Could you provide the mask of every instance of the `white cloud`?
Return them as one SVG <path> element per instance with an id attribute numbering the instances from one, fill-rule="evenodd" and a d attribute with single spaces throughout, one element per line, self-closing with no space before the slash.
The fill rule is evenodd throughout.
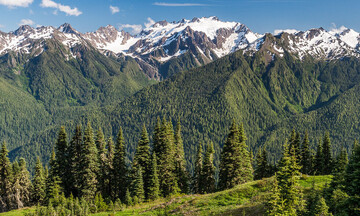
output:
<path id="1" fill-rule="evenodd" d="M 112 14 L 114 14 L 120 12 L 120 9 L 118 7 L 114 6 L 111 6 L 110 4 L 110 10 Z"/>
<path id="2" fill-rule="evenodd" d="M 147 18 L 148 22 L 143 24 L 145 25 L 146 29 L 147 28 L 153 25 L 154 23 L 155 25 L 155 21 L 149 17 Z"/>
<path id="3" fill-rule="evenodd" d="M 29 19 L 22 19 L 18 25 L 20 26 L 23 25 L 34 25 L 35 23 L 35 22 Z"/>
<path id="4" fill-rule="evenodd" d="M 296 30 L 297 29 L 275 29 L 273 34 L 276 35 L 280 34 L 281 33 L 285 32 L 289 34 L 294 34 L 300 31 Z"/>
<path id="5" fill-rule="evenodd" d="M 0 29 L 6 27 L 4 25 L 0 24 Z"/>
<path id="6" fill-rule="evenodd" d="M 0 0 L 0 4 L 3 5 L 7 6 L 11 8 L 16 7 L 28 7 L 31 3 L 32 5 L 33 0 Z"/>
<path id="7" fill-rule="evenodd" d="M 142 29 L 142 25 L 137 25 L 133 24 L 135 25 L 127 24 L 120 24 L 119 27 L 120 30 L 125 29 L 131 29 L 130 33 L 132 34 L 136 34 L 140 33 Z"/>
<path id="8" fill-rule="evenodd" d="M 160 6 L 175 7 L 193 6 L 209 6 L 205 4 L 193 3 L 170 3 L 160 2 L 156 2 L 154 3 L 153 4 L 153 5 Z"/>
<path id="9" fill-rule="evenodd" d="M 55 2 L 51 0 L 42 0 L 42 3 L 40 5 L 41 7 L 48 8 L 54 8 L 65 13 L 67 14 L 65 15 L 78 16 L 82 14 L 82 12 L 77 9 L 79 8 L 72 8 L 69 6 L 60 4 Z"/>
<path id="10" fill-rule="evenodd" d="M 337 27 L 335 23 L 331 23 L 330 31 L 335 33 L 336 34 L 340 33 L 346 30 L 347 28 L 344 26 L 342 26 L 338 28 Z"/>

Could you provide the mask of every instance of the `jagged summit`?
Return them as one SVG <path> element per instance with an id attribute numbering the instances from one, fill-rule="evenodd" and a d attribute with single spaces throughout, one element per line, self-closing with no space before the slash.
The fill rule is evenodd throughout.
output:
<path id="1" fill-rule="evenodd" d="M 258 51 L 266 39 L 265 35 L 253 32 L 244 24 L 236 22 L 221 21 L 215 16 L 190 19 L 182 19 L 178 21 L 170 22 L 163 20 L 146 27 L 137 35 L 132 35 L 111 25 L 101 27 L 94 32 L 82 33 L 73 28 L 68 22 L 57 28 L 51 27 L 39 27 L 35 29 L 28 25 L 21 26 L 14 32 L 0 34 L 0 55 L 12 51 L 28 53 L 33 49 L 40 49 L 41 47 L 32 47 L 33 41 L 38 40 L 56 39 L 70 49 L 79 44 L 89 44 L 100 51 L 107 54 L 112 53 L 116 55 L 127 55 L 149 63 L 158 62 L 164 62 L 187 53 L 192 55 L 200 65 L 207 63 L 237 50 L 242 50 L 251 54 Z M 316 28 L 305 31 L 289 30 L 281 30 L 273 34 L 282 41 L 272 43 L 273 48 L 268 50 L 272 56 L 286 52 L 293 53 L 301 59 L 307 55 L 323 59 L 334 59 L 346 56 L 359 56 L 360 50 L 360 34 L 352 29 L 343 27 L 327 31 L 323 28 Z"/>

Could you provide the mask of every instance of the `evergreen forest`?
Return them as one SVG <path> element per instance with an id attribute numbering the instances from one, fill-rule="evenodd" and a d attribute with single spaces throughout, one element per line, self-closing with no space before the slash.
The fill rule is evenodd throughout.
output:
<path id="1" fill-rule="evenodd" d="M 325 132 L 322 138 L 318 140 L 316 149 L 310 148 L 310 138 L 307 131 L 302 135 L 293 128 L 283 145 L 281 158 L 274 164 L 268 159 L 270 153 L 264 148 L 258 148 L 255 157 L 249 150 L 249 140 L 245 132 L 245 126 L 233 120 L 224 139 L 224 143 L 219 158 L 214 157 L 214 143 L 200 140 L 194 153 L 195 160 L 193 166 L 187 166 L 182 135 L 181 118 L 174 125 L 172 120 L 164 117 L 163 119 L 158 118 L 152 134 L 148 133 L 145 124 L 139 134 L 134 157 L 129 161 L 129 145 L 120 126 L 117 137 L 106 136 L 101 128 L 93 129 L 89 121 L 85 127 L 77 125 L 69 137 L 64 126 L 60 128 L 49 163 L 43 163 L 38 157 L 31 177 L 24 158 L 10 163 L 6 142 L 2 143 L 0 154 L 0 208 L 2 212 L 29 207 L 34 210 L 24 215 L 87 215 L 105 212 L 120 212 L 124 209 L 165 198 L 186 196 L 193 194 L 214 194 L 258 181 L 266 181 L 271 191 L 262 200 L 263 212 L 255 215 L 358 215 L 360 206 L 358 181 L 360 180 L 360 144 L 355 140 L 350 153 L 344 148 L 337 154 L 333 154 L 330 132 Z M 310 190 L 306 192 L 302 190 L 299 184 L 300 177 L 309 176 L 332 176 L 330 181 L 320 188 L 312 181 Z M 159 214 L 172 214 L 164 212 Z"/>

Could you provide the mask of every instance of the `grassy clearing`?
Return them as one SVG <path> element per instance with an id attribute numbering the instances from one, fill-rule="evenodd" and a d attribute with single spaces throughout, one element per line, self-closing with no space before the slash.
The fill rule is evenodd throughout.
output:
<path id="1" fill-rule="evenodd" d="M 164 198 L 151 202 L 133 206 L 118 212 L 104 212 L 93 214 L 91 216 L 106 216 L 113 215 L 117 216 L 138 215 L 150 216 L 155 215 L 183 215 L 187 216 L 196 215 L 243 215 L 252 216 L 263 215 L 265 211 L 263 203 L 267 198 L 270 193 L 273 181 L 273 177 L 260 180 L 254 181 L 237 186 L 231 189 L 214 193 L 202 195 L 184 195 L 174 196 L 170 198 Z M 305 194 L 309 193 L 314 181 L 316 188 L 323 188 L 325 185 L 330 183 L 332 176 L 308 176 L 304 175 L 300 178 L 299 183 Z M 34 211 L 35 208 L 28 208 L 24 209 L 18 210 L 0 214 L 0 216 L 21 216 L 30 211 Z"/>

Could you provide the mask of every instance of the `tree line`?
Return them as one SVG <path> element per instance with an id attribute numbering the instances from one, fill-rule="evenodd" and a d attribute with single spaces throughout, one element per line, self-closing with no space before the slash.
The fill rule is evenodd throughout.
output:
<path id="1" fill-rule="evenodd" d="M 121 127 L 114 142 L 111 138 L 106 139 L 100 128 L 94 133 L 92 126 L 89 122 L 83 131 L 81 125 L 77 125 L 69 142 L 65 127 L 61 127 L 48 167 L 44 168 L 38 157 L 32 182 L 26 167 L 25 160 L 21 159 L 19 163 L 15 162 L 12 165 L 9 161 L 5 141 L 2 146 L 0 166 L 1 178 L 1 212 L 30 205 L 48 206 L 39 208 L 36 215 L 43 215 L 50 214 L 49 211 L 66 212 L 95 212 L 117 206 L 131 205 L 176 194 L 207 193 L 230 188 L 236 185 L 253 179 L 253 169 L 251 165 L 251 159 L 246 142 L 246 137 L 243 126 L 233 122 L 228 135 L 221 154 L 218 185 L 216 178 L 216 169 L 214 165 L 214 148 L 212 142 L 205 145 L 199 143 L 197 153 L 195 169 L 192 176 L 186 166 L 180 121 L 178 121 L 174 129 L 172 121 L 158 118 L 154 131 L 151 144 L 145 125 L 142 129 L 134 157 L 130 165 L 126 163 L 127 154 L 126 145 Z M 27 184 L 21 183 L 21 190 L 10 189 L 18 184 L 14 179 L 26 180 Z M 19 193 L 15 198 L 14 194 Z"/>
<path id="2" fill-rule="evenodd" d="M 298 213 L 305 208 L 304 200 L 297 186 L 296 181 L 300 173 L 317 175 L 328 174 L 334 174 L 333 188 L 342 187 L 348 157 L 345 148 L 335 159 L 332 154 L 329 132 L 324 134 L 324 138 L 318 144 L 316 154 L 310 149 L 307 131 L 302 140 L 300 134 L 293 130 L 288 141 L 284 146 L 284 152 L 282 158 L 277 165 L 273 165 L 268 162 L 266 148 L 259 149 L 254 162 L 246 144 L 247 138 L 244 130 L 244 126 L 233 121 L 231 125 L 220 155 L 219 167 L 214 166 L 214 146 L 212 142 L 204 144 L 199 142 L 197 149 L 194 170 L 188 170 L 186 166 L 180 121 L 178 120 L 174 128 L 172 121 L 158 118 L 154 130 L 151 143 L 145 125 L 143 126 L 132 162 L 128 165 L 126 159 L 128 155 L 121 127 L 114 142 L 111 137 L 106 138 L 100 127 L 95 133 L 89 122 L 83 131 L 81 125 L 76 126 L 73 135 L 69 140 L 65 127 L 61 127 L 51 157 L 49 165 L 44 168 L 39 158 L 34 168 L 35 172 L 31 182 L 24 158 L 10 164 L 5 142 L 3 143 L 0 154 L 0 210 L 5 211 L 32 205 L 39 205 L 34 215 L 48 215 L 54 212 L 61 214 L 85 215 L 91 212 L 120 209 L 126 205 L 131 205 L 177 194 L 199 193 L 203 194 L 231 188 L 242 183 L 275 175 L 274 194 L 269 204 L 268 213 L 275 215 L 284 210 L 289 214 Z"/>

